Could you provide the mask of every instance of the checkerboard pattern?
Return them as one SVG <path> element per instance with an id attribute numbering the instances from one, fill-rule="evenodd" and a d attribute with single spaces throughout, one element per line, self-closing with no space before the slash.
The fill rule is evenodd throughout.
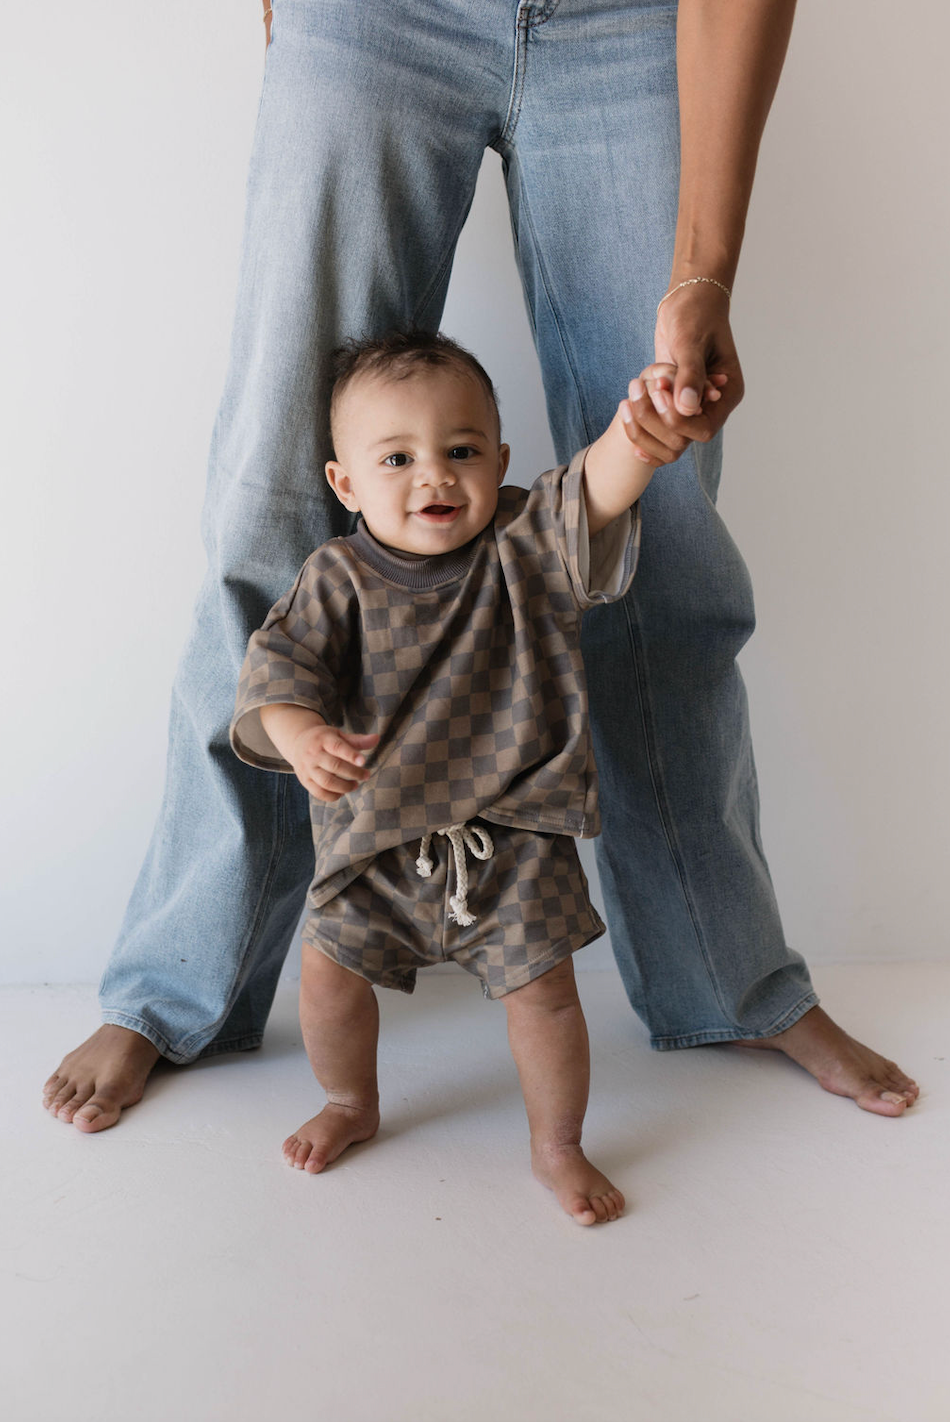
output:
<path id="1" fill-rule="evenodd" d="M 468 904 L 478 921 L 462 928 L 450 920 L 449 898 L 457 889 L 454 859 L 448 840 L 435 838 L 429 851 L 434 863 L 431 878 L 419 878 L 415 865 L 418 843 L 402 844 L 384 851 L 350 884 L 304 922 L 303 941 L 375 984 L 412 993 L 418 968 L 452 960 L 481 979 L 484 996 L 495 999 L 528 983 L 606 931 L 589 900 L 587 883 L 572 837 L 539 834 L 487 825 L 494 847 L 493 857 L 481 863 L 468 855 Z"/>
<path id="2" fill-rule="evenodd" d="M 289 771 L 260 724 L 259 707 L 285 701 L 315 710 L 328 722 L 357 733 L 379 732 L 371 778 L 332 805 L 311 799 L 316 865 L 308 902 L 315 908 L 327 902 L 381 852 L 433 830 L 475 818 L 532 831 L 588 837 L 599 833 L 596 775 L 588 727 L 587 693 L 580 647 L 581 616 L 589 606 L 621 596 L 633 577 L 639 538 L 639 518 L 625 521 L 626 537 L 588 540 L 583 505 L 583 456 L 540 477 L 530 490 L 502 487 L 495 520 L 465 549 L 420 563 L 401 558 L 376 543 L 366 529 L 318 548 L 248 645 L 232 727 L 232 746 L 242 758 L 263 768 Z"/>

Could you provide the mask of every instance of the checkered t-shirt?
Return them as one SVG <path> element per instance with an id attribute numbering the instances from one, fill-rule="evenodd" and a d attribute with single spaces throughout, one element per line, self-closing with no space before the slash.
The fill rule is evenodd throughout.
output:
<path id="1" fill-rule="evenodd" d="M 315 908 L 327 902 L 383 850 L 472 818 L 539 832 L 589 838 L 599 832 L 596 772 L 588 727 L 588 702 L 580 644 L 581 619 L 588 608 L 620 598 L 631 584 L 639 549 L 640 524 L 637 506 L 589 539 L 582 485 L 584 450 L 572 462 L 542 474 L 530 489 L 502 486 L 494 521 L 469 545 L 443 555 L 414 561 L 378 544 L 361 521 L 356 533 L 319 547 L 248 644 L 231 729 L 232 747 L 243 760 L 264 769 L 291 772 L 261 725 L 260 707 L 286 702 L 316 711 L 329 725 L 359 734 L 378 733 L 381 741 L 366 758 L 372 776 L 331 805 L 310 798 L 316 869 L 307 901 Z"/>

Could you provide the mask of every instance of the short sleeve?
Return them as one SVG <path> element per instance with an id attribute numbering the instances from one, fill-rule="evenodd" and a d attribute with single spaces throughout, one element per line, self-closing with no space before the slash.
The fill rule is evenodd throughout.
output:
<path id="1" fill-rule="evenodd" d="M 583 477 L 587 449 L 577 452 L 569 465 L 561 465 L 541 475 L 523 497 L 524 502 L 503 530 L 503 537 L 519 548 L 522 559 L 531 544 L 541 552 L 546 547 L 554 550 L 567 575 L 571 596 L 581 610 L 618 600 L 627 592 L 635 572 L 639 555 L 641 523 L 638 503 L 600 530 L 592 539 L 589 535 Z"/>
<path id="2" fill-rule="evenodd" d="M 244 761 L 263 769 L 291 772 L 291 766 L 284 760 L 264 729 L 259 712 L 267 704 L 291 704 L 315 711 L 331 726 L 340 722 L 340 686 L 351 649 L 348 631 L 355 594 L 342 561 L 324 555 L 332 544 L 312 555 L 299 574 L 294 586 L 274 605 L 261 628 L 251 636 L 240 675 L 230 738 L 233 750 Z"/>

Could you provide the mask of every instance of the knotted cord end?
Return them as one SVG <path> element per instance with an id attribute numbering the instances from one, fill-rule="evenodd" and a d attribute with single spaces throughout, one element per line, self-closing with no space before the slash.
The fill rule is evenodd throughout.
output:
<path id="1" fill-rule="evenodd" d="M 450 901 L 450 906 L 453 911 L 449 916 L 451 921 L 463 927 L 471 926 L 477 921 L 477 917 L 468 910 L 466 903 L 457 896 L 451 896 Z"/>

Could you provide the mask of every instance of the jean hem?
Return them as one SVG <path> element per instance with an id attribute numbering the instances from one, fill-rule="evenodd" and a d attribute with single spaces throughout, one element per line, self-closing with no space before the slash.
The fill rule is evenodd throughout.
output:
<path id="1" fill-rule="evenodd" d="M 651 1035 L 649 1042 L 651 1049 L 658 1051 L 669 1051 L 698 1046 L 742 1040 L 761 1040 L 775 1035 L 791 1027 L 808 1011 L 819 1003 L 818 995 L 812 990 L 804 996 L 791 1008 L 765 1030 L 758 1032 L 743 1031 L 739 1029 L 710 1029 L 673 1036 Z"/>
<path id="2" fill-rule="evenodd" d="M 262 1046 L 263 1033 L 251 1034 L 223 1041 L 214 1040 L 196 1052 L 188 1054 L 175 1049 L 159 1031 L 141 1018 L 115 1009 L 102 1008 L 102 1020 L 105 1024 L 121 1026 L 142 1036 L 154 1046 L 164 1058 L 176 1065 L 186 1065 L 199 1059 L 228 1052 L 251 1050 Z"/>

